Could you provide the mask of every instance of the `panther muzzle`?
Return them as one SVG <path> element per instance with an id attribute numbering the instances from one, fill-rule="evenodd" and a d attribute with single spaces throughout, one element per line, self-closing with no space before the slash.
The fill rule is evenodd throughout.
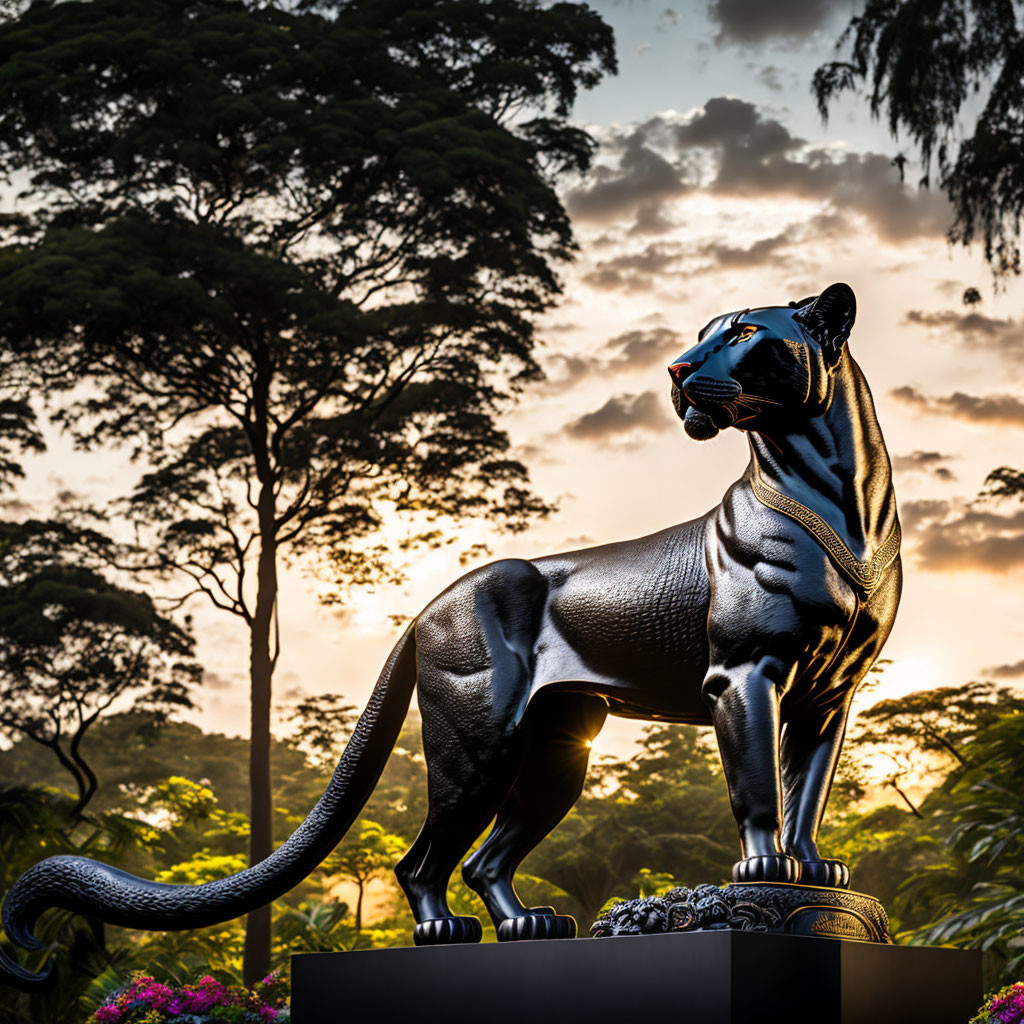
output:
<path id="1" fill-rule="evenodd" d="M 684 380 L 677 385 L 687 404 L 685 411 L 680 410 L 687 434 L 695 440 L 708 440 L 714 437 L 722 430 L 730 426 L 735 419 L 735 409 L 728 405 L 742 393 L 742 388 L 736 382 L 697 374 Z"/>

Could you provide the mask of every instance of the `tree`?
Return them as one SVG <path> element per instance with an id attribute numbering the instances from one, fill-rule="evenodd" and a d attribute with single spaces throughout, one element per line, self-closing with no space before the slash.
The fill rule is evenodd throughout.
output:
<path id="1" fill-rule="evenodd" d="M 192 657 L 193 641 L 189 631 L 158 612 L 149 596 L 115 584 L 96 568 L 97 548 L 105 546 L 101 536 L 63 523 L 31 521 L 18 523 L 0 522 L 0 728 L 8 735 L 20 735 L 50 750 L 74 780 L 78 798 L 71 814 L 79 816 L 95 794 L 99 781 L 82 750 L 82 741 L 101 716 L 116 707 L 127 705 L 148 713 L 158 726 L 172 710 L 192 707 L 189 691 L 202 674 Z"/>
<path id="2" fill-rule="evenodd" d="M 345 839 L 337 851 L 331 856 L 325 868 L 327 872 L 355 883 L 358 893 L 355 908 L 355 935 L 357 942 L 362 930 L 363 905 L 366 888 L 373 879 L 391 870 L 406 848 L 406 842 L 402 837 L 389 832 L 379 823 L 364 819 L 358 823 L 357 831 Z"/>
<path id="3" fill-rule="evenodd" d="M 1024 920 L 1024 808 L 1021 797 L 1024 774 L 1024 717 L 1017 708 L 990 720 L 965 747 L 969 770 L 945 782 L 938 792 L 943 804 L 944 817 L 952 826 L 947 835 L 944 861 L 911 877 L 903 885 L 904 900 L 924 916 L 914 931 L 914 940 L 923 944 L 950 943 L 991 950 L 1001 962 L 1006 980 L 1017 978 L 1024 956 L 1020 951 L 1020 936 Z"/>
<path id="4" fill-rule="evenodd" d="M 966 746 L 982 728 L 1003 715 L 1016 711 L 1024 711 L 1024 700 L 1013 690 L 988 681 L 977 681 L 954 687 L 942 687 L 919 691 L 878 702 L 860 714 L 853 735 L 856 744 L 899 749 L 908 754 L 915 752 L 951 760 L 956 767 L 963 768 L 969 763 Z M 928 768 L 922 763 L 917 766 L 919 774 L 924 774 Z"/>
<path id="5" fill-rule="evenodd" d="M 280 560 L 320 556 L 342 582 L 360 583 L 394 572 L 392 545 L 367 541 L 380 526 L 406 514 L 412 541 L 436 542 L 439 517 L 479 516 L 515 530 L 549 509 L 532 491 L 495 418 L 536 376 L 533 320 L 560 292 L 554 266 L 574 253 L 571 227 L 554 188 L 559 173 L 589 166 L 593 141 L 566 121 L 576 93 L 615 69 L 611 30 L 585 4 L 529 0 L 136 0 L 35 3 L 0 27 L 0 174 L 29 176 L 27 213 L 8 219 L 0 264 L 0 337 L 52 391 L 99 385 L 85 398 L 70 395 L 58 418 L 83 444 L 130 443 L 150 464 L 129 503 L 154 569 L 185 575 L 192 589 L 239 619 L 250 635 L 251 862 L 272 850 L 269 753 L 272 678 L 281 646 L 276 623 Z M 262 977 L 270 957 L 269 907 L 248 917 L 246 980 Z"/>
<path id="6" fill-rule="evenodd" d="M 319 695 L 305 697 L 295 703 L 288 716 L 288 721 L 293 723 L 292 741 L 306 752 L 307 761 L 314 767 L 322 771 L 334 766 L 347 742 L 358 718 L 359 709 L 346 703 L 341 695 L 326 693 Z"/>
<path id="7" fill-rule="evenodd" d="M 1024 35 L 1020 27 L 1024 5 L 1018 0 L 868 0 L 860 14 L 852 18 L 838 45 L 850 44 L 849 60 L 828 62 L 817 70 L 812 83 L 822 117 L 827 117 L 830 103 L 841 93 L 867 87 L 872 115 L 885 117 L 892 136 L 905 132 L 918 147 L 925 166 L 924 185 L 929 181 L 932 162 L 938 164 L 939 184 L 952 202 L 955 218 L 949 234 L 952 242 L 968 245 L 979 235 L 983 241 L 985 256 L 998 280 L 1021 271 L 1019 241 L 1024 195 L 1024 156 L 1019 141 L 1024 122 Z M 961 143 L 962 113 L 980 92 L 984 98 L 972 131 Z"/>

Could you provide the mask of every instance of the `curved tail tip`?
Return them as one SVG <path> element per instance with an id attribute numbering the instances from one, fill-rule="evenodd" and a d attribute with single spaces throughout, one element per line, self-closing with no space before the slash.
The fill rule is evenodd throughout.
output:
<path id="1" fill-rule="evenodd" d="M 38 974 L 26 969 L 0 949 L 0 985 L 6 986 L 27 992 L 35 992 L 49 987 L 53 983 L 52 966 L 52 959 L 48 959 Z"/>

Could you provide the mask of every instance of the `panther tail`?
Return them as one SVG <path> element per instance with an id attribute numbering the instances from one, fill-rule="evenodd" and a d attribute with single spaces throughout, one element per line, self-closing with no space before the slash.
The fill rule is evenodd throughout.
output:
<path id="1" fill-rule="evenodd" d="M 84 857 L 52 856 L 31 867 L 12 885 L 2 906 L 2 921 L 8 939 L 29 951 L 42 946 L 31 931 L 42 912 L 57 907 L 123 927 L 169 931 L 204 927 L 236 918 L 276 899 L 307 877 L 332 851 L 354 822 L 376 785 L 405 719 L 416 680 L 413 629 L 411 625 L 393 650 L 331 778 L 319 801 L 290 837 L 266 859 L 232 876 L 193 886 L 154 883 Z M 35 975 L 0 952 L 0 981 L 23 990 L 45 985 L 50 967 Z"/>

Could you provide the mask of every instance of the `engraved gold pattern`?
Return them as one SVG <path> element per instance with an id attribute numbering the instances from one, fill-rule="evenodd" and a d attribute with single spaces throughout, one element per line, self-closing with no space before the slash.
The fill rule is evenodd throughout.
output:
<path id="1" fill-rule="evenodd" d="M 831 528 L 820 516 L 802 504 L 766 484 L 755 470 L 751 482 L 754 495 L 763 504 L 793 519 L 806 528 L 825 549 L 840 569 L 855 583 L 870 593 L 878 583 L 884 570 L 893 562 L 899 553 L 901 540 L 901 531 L 897 518 L 889 535 L 869 561 L 858 560 Z"/>

